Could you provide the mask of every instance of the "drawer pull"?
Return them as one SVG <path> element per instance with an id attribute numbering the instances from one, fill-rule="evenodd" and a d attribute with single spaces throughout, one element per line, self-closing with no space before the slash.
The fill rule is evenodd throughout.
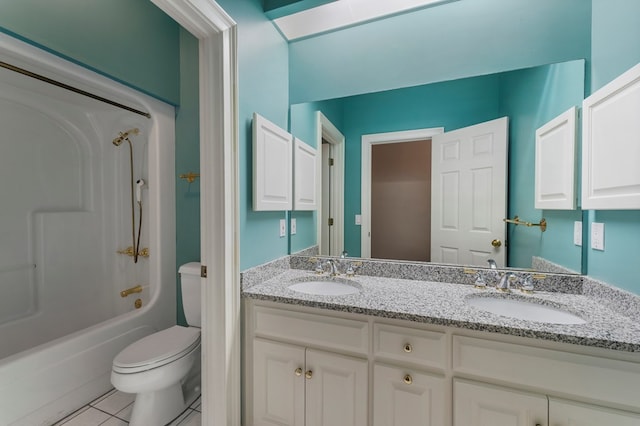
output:
<path id="1" fill-rule="evenodd" d="M 295 373 L 295 375 L 299 377 L 300 376 L 302 375 L 302 370 L 303 372 L 302 367 L 301 369 L 300 367 L 296 369 L 294 373 Z"/>
<path id="2" fill-rule="evenodd" d="M 312 374 L 313 374 L 311 370 L 309 370 L 305 372 L 305 375 L 306 379 L 310 379 L 312 378 Z"/>
<path id="3" fill-rule="evenodd" d="M 403 348 L 405 353 L 411 353 L 413 350 L 412 345 L 410 343 L 406 343 Z"/>
<path id="4" fill-rule="evenodd" d="M 411 385 L 413 381 L 412 376 L 408 374 L 406 374 L 403 379 L 404 383 L 408 385 Z"/>

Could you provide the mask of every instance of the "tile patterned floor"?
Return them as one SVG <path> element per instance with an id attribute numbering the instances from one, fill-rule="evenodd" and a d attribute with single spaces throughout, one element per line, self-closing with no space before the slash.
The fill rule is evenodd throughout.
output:
<path id="1" fill-rule="evenodd" d="M 121 392 L 114 389 L 54 424 L 54 426 L 127 426 L 131 415 L 135 395 Z M 196 401 L 180 415 L 177 419 L 170 423 L 170 426 L 201 426 L 201 409 L 200 396 Z"/>

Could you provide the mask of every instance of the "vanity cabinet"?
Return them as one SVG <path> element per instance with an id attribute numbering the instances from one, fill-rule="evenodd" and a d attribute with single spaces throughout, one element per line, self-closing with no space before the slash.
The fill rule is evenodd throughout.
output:
<path id="1" fill-rule="evenodd" d="M 527 392 L 512 388 L 496 386 L 484 383 L 454 379 L 454 426 L 519 426 L 523 425 L 540 426 L 601 426 L 605 425 L 626 426 L 636 426 L 640 424 L 640 415 L 620 410 L 549 397 L 543 394 Z"/>
<path id="2" fill-rule="evenodd" d="M 640 426 L 640 358 L 638 354 L 430 324 L 272 302 L 245 299 L 244 387 L 244 426 L 272 425 L 455 426 L 600 426 L 605 425 Z"/>

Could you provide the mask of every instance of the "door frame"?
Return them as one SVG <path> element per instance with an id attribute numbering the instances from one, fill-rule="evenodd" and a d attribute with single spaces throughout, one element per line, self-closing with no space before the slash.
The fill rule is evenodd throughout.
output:
<path id="1" fill-rule="evenodd" d="M 436 127 L 413 130 L 362 135 L 361 141 L 362 146 L 361 196 L 361 258 L 371 258 L 371 240 L 370 236 L 371 228 L 371 167 L 372 149 L 373 145 L 419 141 L 429 139 L 435 135 L 444 133 L 444 127 Z"/>
<path id="2" fill-rule="evenodd" d="M 317 192 L 322 200 L 322 141 L 324 139 L 332 145 L 334 164 L 330 169 L 330 179 L 332 183 L 332 190 L 330 194 L 330 216 L 334 218 L 334 223 L 330 231 L 330 242 L 329 253 L 335 256 L 340 254 L 344 249 L 344 169 L 345 147 L 345 137 L 320 110 L 316 112 L 316 145 L 319 153 L 318 157 L 318 175 L 316 179 Z M 325 220 L 322 215 L 322 205 L 316 211 L 317 242 L 321 254 L 323 248 L 321 245 L 322 225 Z"/>
<path id="3" fill-rule="evenodd" d="M 208 269 L 202 278 L 202 324 L 203 332 L 201 336 L 202 360 L 202 424 L 239 425 L 241 401 L 240 392 L 240 293 L 238 227 L 239 200 L 238 188 L 237 45 L 237 30 L 235 21 L 213 0 L 150 0 L 199 40 L 199 89 L 201 197 L 201 263 Z"/>

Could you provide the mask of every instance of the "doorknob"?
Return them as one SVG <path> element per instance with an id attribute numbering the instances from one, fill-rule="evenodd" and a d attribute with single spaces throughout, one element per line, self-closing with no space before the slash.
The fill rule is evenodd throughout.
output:
<path id="1" fill-rule="evenodd" d="M 500 247 L 502 244 L 501 240 L 497 239 L 493 239 L 495 240 L 492 240 L 491 245 L 496 248 Z"/>

